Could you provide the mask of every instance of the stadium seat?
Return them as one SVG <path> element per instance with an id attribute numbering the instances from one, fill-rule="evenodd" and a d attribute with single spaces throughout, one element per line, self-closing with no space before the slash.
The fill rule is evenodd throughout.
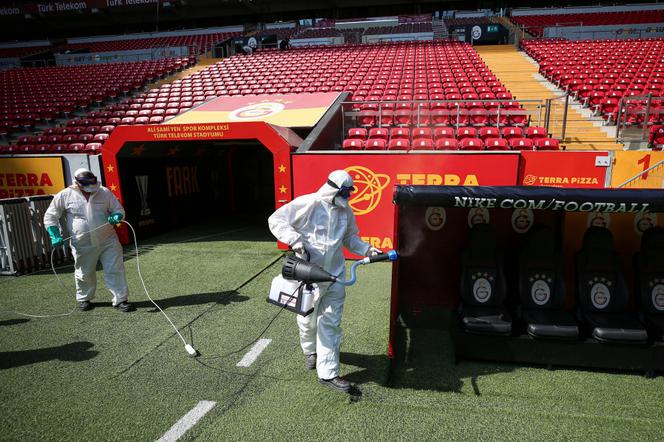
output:
<path id="1" fill-rule="evenodd" d="M 664 125 L 655 126 L 651 127 L 650 132 L 649 142 L 651 147 L 657 149 L 664 148 Z"/>
<path id="2" fill-rule="evenodd" d="M 437 138 L 435 141 L 435 149 L 438 150 L 458 150 L 458 141 L 454 138 Z"/>
<path id="3" fill-rule="evenodd" d="M 508 141 L 514 138 L 522 138 L 523 136 L 523 129 L 519 127 L 503 127 L 501 130 L 501 134 L 503 138 L 507 139 Z"/>
<path id="4" fill-rule="evenodd" d="M 412 138 L 413 140 L 425 138 L 426 139 L 431 139 L 432 137 L 432 132 L 431 128 L 425 127 L 419 127 L 412 130 Z"/>
<path id="5" fill-rule="evenodd" d="M 465 138 L 459 141 L 459 146 L 460 150 L 483 150 L 484 146 L 482 140 L 478 138 Z"/>
<path id="6" fill-rule="evenodd" d="M 559 150 L 559 143 L 557 139 L 549 138 L 538 138 L 534 140 L 534 147 L 538 150 Z"/>
<path id="7" fill-rule="evenodd" d="M 554 232 L 549 227 L 539 226 L 533 228 L 528 232 L 525 245 L 521 250 L 519 256 L 519 294 L 521 302 L 521 316 L 526 325 L 527 334 L 535 338 L 576 339 L 579 334 L 578 325 L 572 314 L 564 310 L 565 292 L 565 283 L 562 265 L 562 258 L 556 249 Z"/>
<path id="8" fill-rule="evenodd" d="M 410 138 L 410 129 L 405 127 L 394 127 L 396 128 L 391 128 L 389 132 L 390 139 L 402 139 L 409 140 Z"/>
<path id="9" fill-rule="evenodd" d="M 434 144 L 432 139 L 430 138 L 418 138 L 413 140 L 411 147 L 414 150 L 433 150 L 434 148 Z"/>
<path id="10" fill-rule="evenodd" d="M 367 132 L 366 128 L 350 128 L 348 132 L 348 138 L 351 139 L 355 139 L 366 140 L 367 138 Z"/>
<path id="11" fill-rule="evenodd" d="M 487 150 L 509 150 L 508 142 L 506 139 L 498 138 L 488 138 L 483 140 Z"/>
<path id="12" fill-rule="evenodd" d="M 433 136 L 434 140 L 440 139 L 444 139 L 455 138 L 454 128 L 450 127 L 436 127 L 433 132 Z"/>
<path id="13" fill-rule="evenodd" d="M 370 140 L 377 139 L 382 139 L 386 141 L 387 141 L 388 137 L 388 130 L 384 128 L 373 128 L 369 130 L 369 138 Z"/>
<path id="14" fill-rule="evenodd" d="M 362 150 L 364 147 L 364 140 L 355 138 L 351 138 L 353 139 L 347 139 L 343 141 L 343 145 L 342 146 L 344 150 Z"/>
<path id="15" fill-rule="evenodd" d="M 640 251 L 635 255 L 634 264 L 636 287 L 636 296 L 640 303 L 643 321 L 650 337 L 658 341 L 664 340 L 664 229 L 657 226 L 648 229 L 642 234 Z"/>
<path id="16" fill-rule="evenodd" d="M 472 127 L 463 127 L 458 129 L 457 134 L 457 138 L 458 140 L 462 140 L 466 138 L 477 138 L 477 129 L 476 129 Z"/>
<path id="17" fill-rule="evenodd" d="M 386 140 L 381 138 L 376 138 L 378 139 L 368 139 L 365 145 L 365 150 L 385 150 L 386 148 Z"/>
<path id="18" fill-rule="evenodd" d="M 506 294 L 506 283 L 503 258 L 498 249 L 495 235 L 491 226 L 487 224 L 476 224 L 471 228 L 469 236 L 469 246 L 461 252 L 461 270 L 460 293 L 461 302 L 460 311 L 462 327 L 467 333 L 482 334 L 509 335 L 512 331 L 512 317 L 504 305 Z"/>
<path id="19" fill-rule="evenodd" d="M 395 139 L 391 139 L 388 144 L 387 149 L 390 150 L 409 150 L 410 148 L 410 141 L 407 139 L 401 138 L 397 138 Z"/>
<path id="20" fill-rule="evenodd" d="M 478 133 L 479 138 L 483 140 L 484 141 L 488 138 L 500 138 L 500 134 L 499 130 L 495 127 L 481 127 Z"/>
<path id="21" fill-rule="evenodd" d="M 526 138 L 511 138 L 508 142 L 512 150 L 533 150 L 533 140 Z"/>
<path id="22" fill-rule="evenodd" d="M 614 247 L 612 233 L 604 227 L 591 226 L 585 231 L 582 248 L 575 257 L 576 268 L 577 296 L 582 317 L 588 325 L 594 338 L 600 342 L 641 344 L 646 342 L 648 337 L 646 331 L 639 321 L 632 315 L 627 313 L 629 297 L 622 270 L 622 265 L 620 256 Z"/>
<path id="23" fill-rule="evenodd" d="M 525 136 L 530 139 L 545 138 L 547 138 L 547 134 L 546 131 L 543 127 L 531 126 L 525 128 Z"/>

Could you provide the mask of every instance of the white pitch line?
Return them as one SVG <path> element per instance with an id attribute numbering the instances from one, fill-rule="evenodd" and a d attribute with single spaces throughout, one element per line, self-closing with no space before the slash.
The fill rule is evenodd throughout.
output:
<path id="1" fill-rule="evenodd" d="M 173 425 L 157 442 L 175 442 L 189 430 L 217 404 L 213 401 L 200 401 L 197 405 Z"/>
<path id="2" fill-rule="evenodd" d="M 245 354 L 243 358 L 238 362 L 236 366 L 241 367 L 250 367 L 253 363 L 271 342 L 271 339 L 259 339 L 254 345 L 249 352 Z"/>

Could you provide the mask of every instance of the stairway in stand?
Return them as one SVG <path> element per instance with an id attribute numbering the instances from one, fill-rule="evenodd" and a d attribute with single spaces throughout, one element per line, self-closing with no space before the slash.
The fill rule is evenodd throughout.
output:
<path id="1" fill-rule="evenodd" d="M 553 86 L 542 77 L 536 78 L 535 74 L 538 74 L 538 66 L 522 52 L 517 50 L 513 45 L 497 45 L 492 46 L 475 46 L 476 50 L 488 67 L 514 96 L 516 100 L 542 100 L 559 97 L 561 94 L 553 91 L 545 85 Z M 585 116 L 570 105 L 568 109 L 565 138 L 561 140 L 561 145 L 565 145 L 567 150 L 623 150 L 623 145 L 618 143 L 598 126 L 598 119 L 593 125 L 593 120 Z M 551 112 L 549 131 L 556 138 L 560 139 L 564 97 L 555 102 Z M 535 110 L 538 106 L 524 102 L 524 106 L 530 110 Z M 536 125 L 536 120 L 530 125 Z"/>

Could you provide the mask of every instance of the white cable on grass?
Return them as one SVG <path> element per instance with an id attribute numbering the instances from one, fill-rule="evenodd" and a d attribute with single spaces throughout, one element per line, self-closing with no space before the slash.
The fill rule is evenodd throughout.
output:
<path id="1" fill-rule="evenodd" d="M 61 317 L 68 316 L 74 313 L 77 307 L 75 306 L 72 310 L 67 313 L 44 315 L 29 314 L 21 312 L 11 310 L 3 311 L 5 313 L 11 313 L 20 316 L 34 318 L 44 318 Z M 68 296 L 67 289 L 55 269 L 54 262 L 54 254 L 58 247 L 53 247 L 51 251 L 51 269 L 57 280 L 67 296 Z M 79 237 L 88 234 L 97 230 L 105 226 L 107 224 L 104 224 L 92 230 L 76 235 L 72 235 L 66 238 L 63 238 L 63 243 L 69 240 L 74 237 Z"/>
<path id="2" fill-rule="evenodd" d="M 132 225 L 128 222 L 123 220 L 122 222 L 124 223 L 131 229 L 133 237 L 136 254 L 136 258 L 137 270 L 139 278 L 144 289 L 145 294 L 150 301 L 164 316 L 170 324 L 184 344 L 186 350 L 190 355 L 195 356 L 197 352 L 185 339 L 166 313 L 162 309 L 152 298 L 149 293 L 145 284 L 140 267 L 140 263 L 139 250 L 137 240 L 136 233 Z"/>
<path id="3" fill-rule="evenodd" d="M 140 265 L 140 259 L 136 233 L 133 227 L 129 222 L 122 220 L 131 230 L 132 232 L 136 255 L 137 272 L 145 293 L 150 302 L 162 313 L 184 344 L 188 354 L 192 356 L 196 356 L 197 352 L 192 345 L 188 344 L 180 332 L 168 316 L 157 303 L 153 300 L 148 291 L 141 272 Z M 76 310 L 75 306 L 70 312 L 61 314 L 47 315 L 36 315 L 24 313 L 16 311 L 2 311 L 6 313 L 11 313 L 16 315 L 34 318 L 44 318 L 70 316 Z M 54 253 L 57 248 L 53 248 L 51 252 L 51 268 L 58 282 L 66 293 L 67 289 L 55 269 L 54 262 Z M 106 223 L 86 232 L 68 237 L 63 239 L 63 242 L 69 240 L 75 236 L 78 237 L 91 233 L 110 224 Z"/>

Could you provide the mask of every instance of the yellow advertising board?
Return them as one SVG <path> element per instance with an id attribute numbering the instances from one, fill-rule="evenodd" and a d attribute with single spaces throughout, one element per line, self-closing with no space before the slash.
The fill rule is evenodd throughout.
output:
<path id="1" fill-rule="evenodd" d="M 0 158 L 0 199 L 23 197 L 48 194 L 55 194 L 65 188 L 65 183 L 62 158 L 58 157 L 41 158 L 37 157 L 24 157 L 20 158 Z"/>
<path id="2" fill-rule="evenodd" d="M 630 179 L 652 167 L 664 159 L 664 152 L 660 151 L 616 151 L 611 181 L 611 186 L 616 187 L 624 183 Z M 664 163 L 643 174 L 637 178 L 625 185 L 624 188 L 654 188 L 659 189 L 664 188 Z"/>

